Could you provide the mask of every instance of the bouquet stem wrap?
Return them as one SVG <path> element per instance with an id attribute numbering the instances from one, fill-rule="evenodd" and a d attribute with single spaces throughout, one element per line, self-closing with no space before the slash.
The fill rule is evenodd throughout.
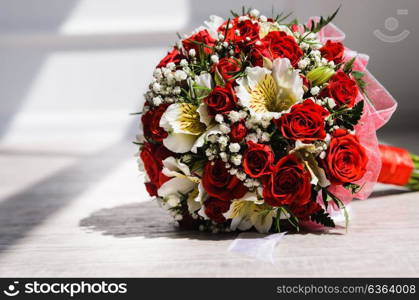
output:
<path id="1" fill-rule="evenodd" d="M 406 186 L 413 190 L 419 190 L 419 177 L 416 171 L 419 169 L 419 157 L 409 153 L 406 149 L 385 145 L 379 145 L 380 153 L 381 153 L 382 167 L 379 175 L 378 182 L 386 184 L 390 184 L 402 186 Z"/>

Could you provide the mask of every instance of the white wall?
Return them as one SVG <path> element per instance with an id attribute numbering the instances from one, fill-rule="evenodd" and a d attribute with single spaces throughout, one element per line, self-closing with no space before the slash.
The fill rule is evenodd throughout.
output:
<path id="1" fill-rule="evenodd" d="M 0 2 L 0 142 L 11 146 L 17 143 L 40 144 L 50 141 L 55 147 L 60 147 L 59 139 L 71 139 L 71 133 L 87 150 L 119 138 L 134 127 L 135 119 L 128 117 L 128 112 L 136 110 L 151 74 L 152 68 L 176 38 L 176 32 L 187 32 L 199 25 L 211 14 L 215 13 L 226 16 L 230 9 L 240 10 L 242 4 L 257 7 L 269 16 L 273 4 L 277 11 L 292 11 L 303 21 L 311 15 L 328 14 L 338 6 L 340 2 L 331 0 L 309 1 L 249 1 L 215 0 L 208 1 L 186 0 L 171 1 L 161 0 L 146 1 L 126 0 L 5 0 Z M 370 69 L 400 102 L 400 107 L 392 122 L 392 128 L 418 128 L 417 116 L 419 112 L 417 84 L 418 80 L 419 60 L 415 58 L 419 49 L 417 16 L 419 12 L 417 1 L 372 1 L 354 0 L 345 2 L 335 22 L 347 33 L 347 46 L 371 55 Z M 373 33 L 376 28 L 388 34 L 395 34 L 405 29 L 410 31 L 410 35 L 403 41 L 396 43 L 386 43 L 378 39 Z M 399 20 L 399 28 L 392 33 L 384 28 L 385 19 L 392 16 Z M 408 9 L 408 15 L 398 16 L 397 9 Z"/>

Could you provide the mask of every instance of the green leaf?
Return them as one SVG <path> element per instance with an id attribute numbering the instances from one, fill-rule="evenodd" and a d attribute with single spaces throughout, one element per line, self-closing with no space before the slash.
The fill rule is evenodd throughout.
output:
<path id="1" fill-rule="evenodd" d="M 335 118 L 335 122 L 339 125 L 344 127 L 350 130 L 353 130 L 355 125 L 358 123 L 362 115 L 364 106 L 364 102 L 363 100 L 354 105 L 355 106 L 351 109 L 346 109 L 338 111 L 332 114 L 332 117 Z"/>
<path id="2" fill-rule="evenodd" d="M 355 61 L 356 57 L 353 57 L 353 58 L 346 62 L 343 68 L 343 71 L 348 74 L 351 73 L 353 65 Z"/>
<path id="3" fill-rule="evenodd" d="M 355 80 L 357 84 L 357 85 L 361 91 L 361 92 L 365 94 L 366 92 L 367 83 L 363 80 L 364 73 L 359 71 L 352 71 L 352 73 L 351 73 Z"/>
<path id="4" fill-rule="evenodd" d="M 359 78 L 359 79 L 363 77 L 365 74 L 363 72 L 357 71 L 352 71 L 352 76 L 357 79 Z"/>
<path id="5" fill-rule="evenodd" d="M 322 200 L 324 204 L 326 211 L 328 208 L 328 197 L 327 192 L 325 188 L 323 188 L 322 191 Z"/>
<path id="6" fill-rule="evenodd" d="M 287 220 L 289 223 L 297 232 L 300 231 L 299 223 L 299 219 L 293 214 L 291 210 L 287 209 L 287 207 L 283 206 L 284 207 L 280 207 L 279 209 L 284 212 L 285 215 L 289 214 L 290 216 Z"/>
<path id="7" fill-rule="evenodd" d="M 287 15 L 283 16 L 283 13 L 280 14 L 276 16 L 275 21 L 280 24 L 293 14 L 292 12 L 288 13 Z"/>
<path id="8" fill-rule="evenodd" d="M 214 74 L 214 80 L 216 84 L 216 85 L 225 87 L 225 82 L 223 78 L 219 72 L 217 67 Z"/>
<path id="9" fill-rule="evenodd" d="M 232 10 L 230 10 L 231 15 L 236 18 L 237 17 L 239 17 L 239 14 L 238 14 Z"/>
<path id="10" fill-rule="evenodd" d="M 323 190 L 325 190 L 327 194 L 338 207 L 339 209 L 343 210 L 344 215 L 345 219 L 345 224 L 346 230 L 348 229 L 349 221 L 349 215 L 345 206 L 343 202 L 332 193 L 326 189 Z"/>
<path id="11" fill-rule="evenodd" d="M 230 21 L 231 21 L 230 18 L 227 20 L 227 23 L 225 27 L 224 38 L 223 40 L 224 42 L 227 37 L 228 32 L 230 28 L 229 29 Z"/>
<path id="12" fill-rule="evenodd" d="M 320 17 L 320 19 L 317 23 L 313 20 L 312 19 L 311 25 L 309 29 L 310 31 L 315 33 L 318 32 L 324 27 L 332 21 L 336 16 L 341 6 L 339 6 L 335 11 L 333 14 L 326 18 Z"/>
<path id="13" fill-rule="evenodd" d="M 352 183 L 345 183 L 344 182 L 343 187 L 348 190 L 353 194 L 358 193 L 361 189 L 362 187 L 360 185 Z"/>
<path id="14" fill-rule="evenodd" d="M 310 219 L 315 222 L 324 226 L 329 227 L 335 227 L 335 224 L 333 220 L 330 216 L 324 209 L 320 209 L 320 210 L 310 216 Z"/>

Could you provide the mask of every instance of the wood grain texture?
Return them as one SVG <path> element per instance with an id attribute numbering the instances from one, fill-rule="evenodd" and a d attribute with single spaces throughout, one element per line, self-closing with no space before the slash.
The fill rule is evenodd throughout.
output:
<path id="1" fill-rule="evenodd" d="M 55 156 L 48 164 L 43 163 L 44 157 L 32 157 L 32 165 L 37 166 L 43 178 L 36 182 L 15 179 L 15 185 L 21 185 L 22 191 L 3 197 L 0 203 L 0 276 L 18 277 L 23 276 L 83 276 L 158 277 L 162 276 L 187 277 L 231 277 L 348 276 L 352 277 L 383 276 L 419 276 L 419 193 L 405 193 L 401 190 L 381 189 L 369 200 L 352 202 L 353 218 L 347 233 L 342 229 L 319 233 L 287 234 L 275 251 L 276 265 L 257 261 L 228 251 L 228 247 L 237 234 L 217 235 L 183 231 L 176 228 L 168 215 L 146 196 L 133 161 L 124 159 L 132 149 L 125 145 L 117 145 L 93 157 L 87 156 L 74 163 L 70 157 Z M 23 172 L 25 167 L 14 164 L 7 167 Z M 18 158 L 9 153 L 7 159 Z"/>

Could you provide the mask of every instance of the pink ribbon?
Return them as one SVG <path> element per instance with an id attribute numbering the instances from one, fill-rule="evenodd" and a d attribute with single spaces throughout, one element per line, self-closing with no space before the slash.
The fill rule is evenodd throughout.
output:
<path id="1" fill-rule="evenodd" d="M 344 60 L 347 61 L 356 56 L 353 69 L 365 73 L 363 79 L 367 84 L 366 91 L 368 98 L 367 100 L 363 95 L 359 95 L 356 101 L 358 102 L 363 99 L 365 104 L 364 108 L 364 112 L 359 124 L 355 126 L 356 134 L 362 144 L 366 149 L 369 160 L 366 173 L 362 179 L 355 183 L 363 187 L 359 192 L 353 195 L 347 190 L 340 186 L 333 186 L 328 189 L 346 203 L 350 202 L 353 198 L 364 199 L 369 197 L 378 178 L 381 168 L 381 160 L 376 131 L 386 123 L 387 123 L 397 107 L 397 103 L 391 95 L 374 77 L 366 68 L 369 60 L 369 56 L 352 50 L 345 47 L 345 55 Z M 319 32 L 320 41 L 324 43 L 328 40 L 336 42 L 342 42 L 345 37 L 345 33 L 335 25 L 330 23 Z"/>

